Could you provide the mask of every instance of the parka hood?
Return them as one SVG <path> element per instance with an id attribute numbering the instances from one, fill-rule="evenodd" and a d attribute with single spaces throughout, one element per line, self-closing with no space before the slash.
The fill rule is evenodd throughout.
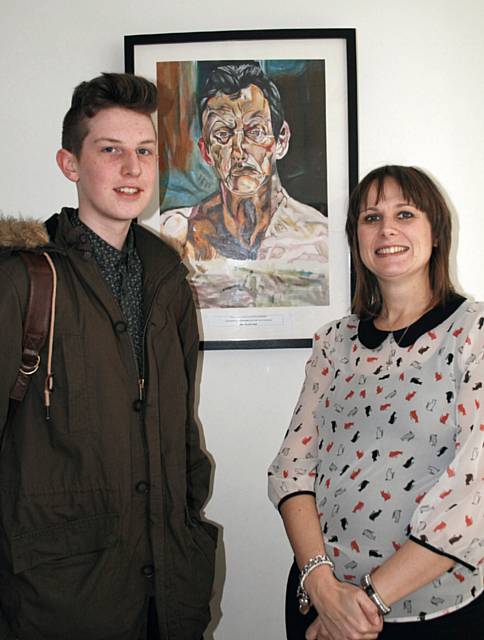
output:
<path id="1" fill-rule="evenodd" d="M 12 217 L 0 217 L 0 249 L 8 248 L 11 249 L 25 249 L 30 250 L 42 247 L 49 243 L 49 235 L 43 223 L 33 219 L 20 219 Z"/>

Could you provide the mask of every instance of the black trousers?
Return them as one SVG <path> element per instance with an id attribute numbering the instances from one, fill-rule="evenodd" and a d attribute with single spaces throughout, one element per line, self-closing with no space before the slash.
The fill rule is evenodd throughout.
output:
<path id="1" fill-rule="evenodd" d="M 456 611 L 441 617 L 424 621 L 400 623 L 385 622 L 382 632 L 378 635 L 378 640 L 473 640 L 484 636 L 484 594 L 481 594 L 469 604 Z M 299 614 L 296 592 L 298 584 L 299 570 L 294 562 L 289 574 L 286 593 L 286 606 L 285 611 L 287 640 L 304 640 L 306 630 L 316 618 L 316 612 L 312 607 L 306 616 Z"/>

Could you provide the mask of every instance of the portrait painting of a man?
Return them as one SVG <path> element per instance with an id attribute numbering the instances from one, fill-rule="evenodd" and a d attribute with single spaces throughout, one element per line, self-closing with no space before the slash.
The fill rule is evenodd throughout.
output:
<path id="1" fill-rule="evenodd" d="M 324 112 L 324 65 L 322 61 L 213 61 L 194 63 L 158 63 L 157 70 L 162 99 L 159 112 L 160 140 L 165 146 L 160 168 L 161 233 L 179 242 L 190 267 L 192 284 L 199 308 L 220 307 L 322 306 L 329 304 L 328 245 Z M 290 154 L 293 140 L 296 152 Z M 272 69 L 271 76 L 263 67 Z M 292 162 L 285 160 L 293 155 Z"/>

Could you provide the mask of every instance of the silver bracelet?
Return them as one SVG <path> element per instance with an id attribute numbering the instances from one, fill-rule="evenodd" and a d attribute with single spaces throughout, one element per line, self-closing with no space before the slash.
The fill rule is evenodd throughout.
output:
<path id="1" fill-rule="evenodd" d="M 329 565 L 334 572 L 334 564 L 330 558 L 326 555 L 317 555 L 309 559 L 302 569 L 299 576 L 299 583 L 297 591 L 297 597 L 299 605 L 299 610 L 301 614 L 306 615 L 311 607 L 310 599 L 308 594 L 304 588 L 304 583 L 309 574 L 318 566 Z"/>
<path id="2" fill-rule="evenodd" d="M 375 589 L 371 578 L 370 574 L 365 574 L 361 579 L 360 585 L 363 590 L 366 594 L 378 608 L 382 615 L 386 615 L 391 612 L 391 607 L 387 606 L 381 597 Z"/>

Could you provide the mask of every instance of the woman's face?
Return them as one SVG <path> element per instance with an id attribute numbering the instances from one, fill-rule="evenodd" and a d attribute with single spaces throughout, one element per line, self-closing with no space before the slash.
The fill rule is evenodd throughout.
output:
<path id="1" fill-rule="evenodd" d="M 407 280 L 415 285 L 420 279 L 425 286 L 429 283 L 429 263 L 433 248 L 432 229 L 426 213 L 416 208 L 414 204 L 406 201 L 397 182 L 391 178 L 387 178 L 379 201 L 377 203 L 377 187 L 375 183 L 370 187 L 365 208 L 360 211 L 358 222 L 358 239 L 360 256 L 365 266 L 375 275 L 379 282 L 400 282 Z"/>

